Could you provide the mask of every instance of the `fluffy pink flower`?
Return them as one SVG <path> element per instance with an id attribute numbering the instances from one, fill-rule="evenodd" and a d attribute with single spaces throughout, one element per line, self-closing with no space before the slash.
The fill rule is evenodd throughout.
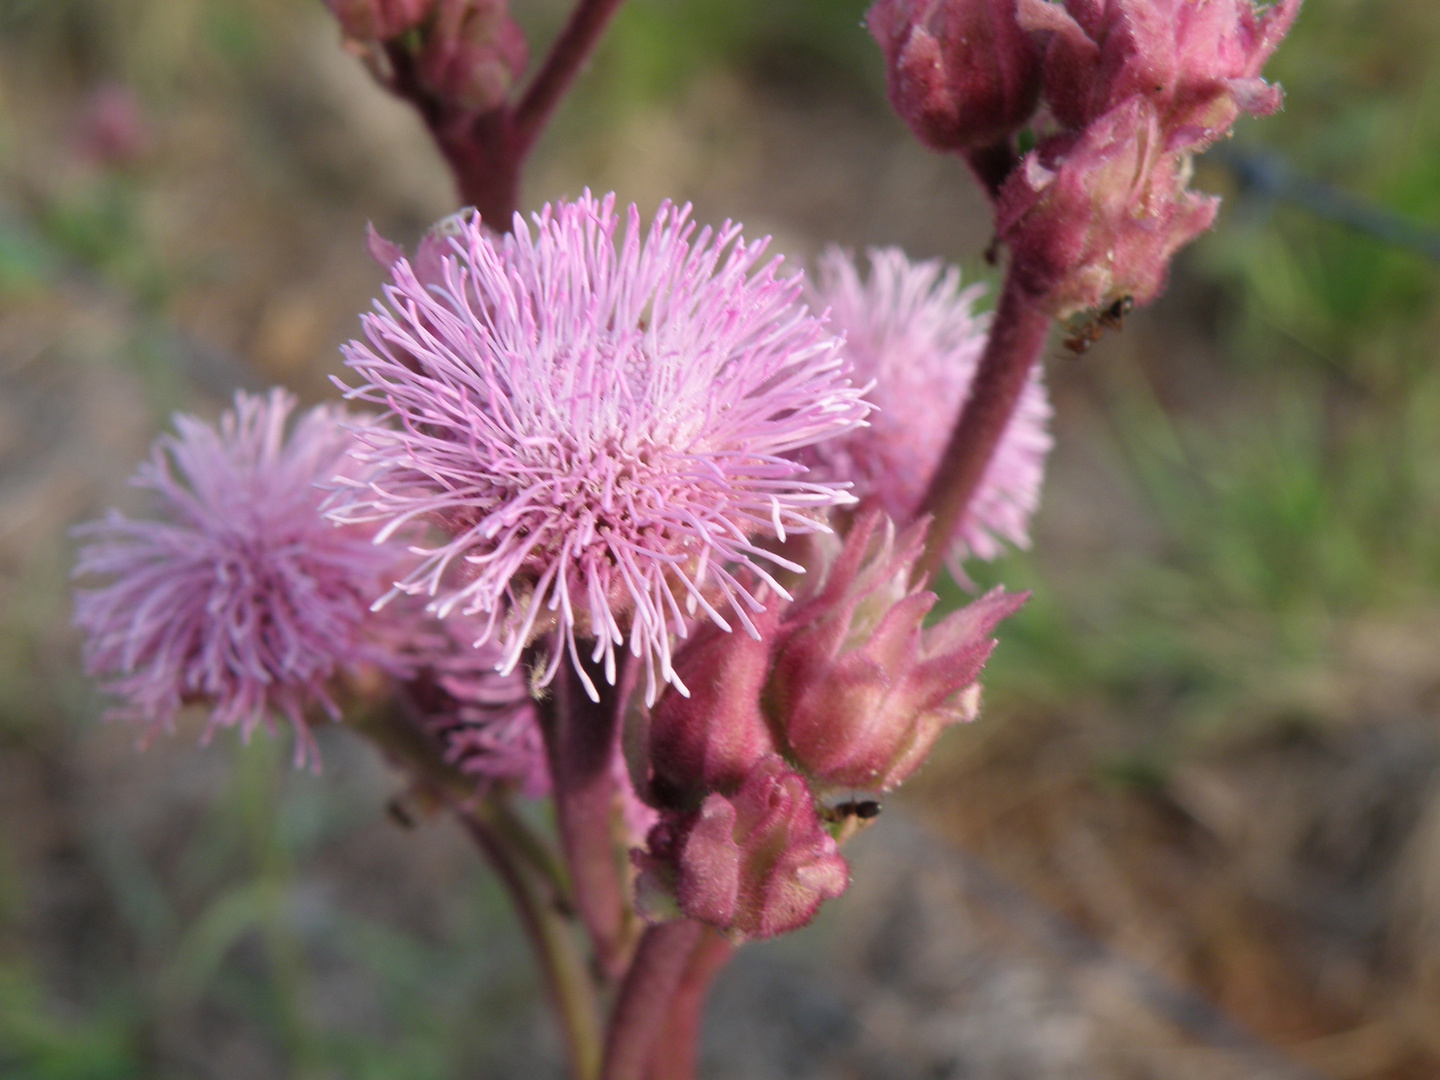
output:
<path id="1" fill-rule="evenodd" d="M 473 218 L 460 223 L 443 264 L 443 284 L 422 285 L 407 260 L 396 261 L 384 305 L 364 318 L 367 343 L 354 341 L 343 351 L 361 383 L 346 395 L 385 406 L 399 430 L 366 427 L 357 434 L 372 475 L 331 512 L 340 522 L 386 522 L 380 538 L 416 519 L 430 522 L 441 535 L 398 589 L 433 597 L 433 610 L 483 616 L 503 645 L 501 670 L 512 670 L 538 634 L 557 628 L 562 642 L 539 677 L 548 682 L 567 651 L 588 685 L 578 639 L 593 639 L 592 655 L 613 682 L 617 644 L 645 659 L 649 701 L 660 678 L 674 683 L 670 641 L 699 612 L 728 629 L 725 607 L 749 632 L 760 603 L 736 576 L 742 566 L 779 591 L 765 565 L 798 568 L 761 545 L 765 539 L 821 529 L 825 509 L 853 501 L 840 483 L 807 480 L 793 452 L 861 424 L 868 408 L 846 376 L 838 342 L 799 302 L 801 281 L 777 276 L 778 259 L 760 266 L 766 242 L 746 243 L 732 224 L 694 234 L 688 209 L 663 205 L 647 233 L 633 205 L 622 237 L 612 195 L 599 202 L 587 193 L 580 201 L 545 207 L 530 229 L 517 214 L 514 234 L 496 237 Z"/>
<path id="2" fill-rule="evenodd" d="M 365 625 L 369 603 L 384 587 L 397 553 L 392 547 L 374 545 L 367 531 L 332 526 L 318 510 L 324 494 L 315 485 L 346 469 L 352 438 L 340 409 L 323 405 L 301 416 L 288 441 L 283 432 L 295 399 L 278 388 L 265 397 L 237 393 L 234 410 L 222 416 L 218 429 L 192 416 L 176 415 L 176 435 L 162 436 L 132 482 L 155 493 L 160 518 L 134 521 L 114 512 L 75 531 L 89 541 L 80 550 L 75 576 L 108 579 L 101 587 L 76 590 L 76 623 L 86 632 L 85 656 L 88 673 L 108 677 L 107 689 L 126 701 L 106 715 L 145 722 L 150 733 L 171 728 L 182 704 L 204 701 L 211 709 L 207 740 L 219 728 L 238 726 L 247 738 L 262 721 L 273 727 L 276 712 L 291 720 L 296 734 L 295 764 L 319 763 L 303 713 L 315 701 L 339 718 L 326 685 L 339 669 L 368 664 L 396 667 L 395 655 L 369 638 Z"/>
<path id="3" fill-rule="evenodd" d="M 869 250 L 870 273 L 864 281 L 852 258 L 838 249 L 828 250 L 821 260 L 814 294 L 816 307 L 829 307 L 833 326 L 845 334 L 844 353 L 857 383 L 872 383 L 866 397 L 875 407 L 866 426 L 806 449 L 801 458 L 820 478 L 850 480 L 863 509 L 879 508 L 901 523 L 913 518 L 968 393 L 986 338 L 989 317 L 974 315 L 973 305 L 982 287 L 960 288 L 959 271 L 934 260 L 912 264 L 898 248 Z M 1051 412 L 1038 365 L 954 539 L 953 559 L 998 557 L 1007 543 L 1028 547 L 1028 522 L 1037 506 L 1051 437 L 1045 428 Z"/>

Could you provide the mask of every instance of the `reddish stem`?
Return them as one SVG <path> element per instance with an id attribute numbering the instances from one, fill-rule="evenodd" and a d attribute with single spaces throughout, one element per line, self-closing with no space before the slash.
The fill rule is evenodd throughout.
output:
<path id="1" fill-rule="evenodd" d="M 616 688 L 606 685 L 599 670 L 589 673 L 600 691 L 600 702 L 590 699 L 578 674 L 568 663 L 562 663 L 553 694 L 542 707 L 543 732 L 552 775 L 557 822 L 569 871 L 575 904 L 592 938 L 599 967 L 609 979 L 623 974 L 627 944 L 627 912 L 617 839 L 618 788 L 613 771 L 623 699 Z M 622 667 L 627 654 L 619 656 Z"/>
<path id="2" fill-rule="evenodd" d="M 667 1019 L 670 1007 L 703 930 L 700 924 L 683 919 L 649 927 L 642 938 L 612 1014 L 600 1080 L 642 1080 Z"/>
<path id="3" fill-rule="evenodd" d="M 999 299 L 989 337 L 966 402 L 919 511 L 933 516 L 924 555 L 916 571 L 918 578 L 928 577 L 938 569 L 991 461 L 1019 401 L 1031 371 L 1046 344 L 1051 317 L 1037 306 L 1019 285 L 1013 264 Z"/>
<path id="4" fill-rule="evenodd" d="M 713 930 L 705 929 L 691 956 L 669 1007 L 669 1016 L 651 1054 L 647 1080 L 694 1080 L 697 1070 L 699 1045 L 705 1007 L 713 981 L 733 956 L 736 946 Z"/>
<path id="5" fill-rule="evenodd" d="M 514 127 L 520 158 L 525 155 L 536 140 L 602 35 L 610 20 L 624 0 L 579 0 L 566 25 L 552 46 L 541 69 L 514 111 Z"/>

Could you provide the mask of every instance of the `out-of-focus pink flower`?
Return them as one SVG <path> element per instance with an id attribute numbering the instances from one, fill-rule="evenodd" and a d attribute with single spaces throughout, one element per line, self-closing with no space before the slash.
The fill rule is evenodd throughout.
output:
<path id="1" fill-rule="evenodd" d="M 1069 0 L 1062 5 L 1046 0 L 1019 0 L 1019 20 L 1026 28 L 1049 37 L 1045 55 L 1045 99 L 1058 120 L 1071 129 L 1080 129 L 1132 97 L 1144 97 L 1155 111 L 1170 140 L 1167 149 L 1206 147 L 1227 131 L 1240 112 L 1267 114 L 1281 106 L 1281 92 L 1260 78 L 1261 69 L 1290 28 L 1299 10 L 1301 0 L 1284 0 L 1259 10 L 1252 0 Z"/>
<path id="2" fill-rule="evenodd" d="M 784 743 L 783 750 L 825 789 L 891 790 L 919 769 L 945 727 L 976 717 L 979 701 L 978 675 L 996 644 L 991 635 L 998 623 L 1022 605 L 1029 594 L 1009 594 L 997 589 L 927 629 L 923 622 L 937 599 L 933 593 L 911 584 L 915 564 L 924 548 L 924 520 L 896 538 L 891 522 L 876 512 L 858 520 L 820 588 L 791 608 L 779 633 L 775 665 L 764 699 Z"/>
<path id="3" fill-rule="evenodd" d="M 651 711 L 649 725 L 649 762 L 652 770 L 651 793 L 658 805 L 690 808 L 709 791 L 735 792 L 757 761 L 776 750 L 759 699 L 769 674 L 774 632 L 778 625 L 781 605 L 774 603 L 756 617 L 760 638 L 726 633 L 713 624 L 703 624 L 677 653 L 675 668 L 690 690 L 689 697 L 668 686 Z"/>
<path id="4" fill-rule="evenodd" d="M 528 63 L 528 44 L 519 26 L 511 17 L 506 0 L 438 0 L 437 14 L 418 57 L 418 73 L 422 81 L 439 99 L 476 113 L 487 112 L 503 104 Z"/>
<path id="5" fill-rule="evenodd" d="M 550 778 L 543 739 L 534 703 L 522 672 L 498 673 L 499 649 L 492 641 L 475 641 L 483 636 L 483 625 L 459 615 L 443 621 L 427 617 L 423 623 L 408 627 L 409 659 L 439 691 L 425 696 L 426 724 L 443 743 L 445 759 L 486 787 L 495 783 L 514 783 L 526 796 L 538 798 L 550 792 Z M 393 604 L 380 612 L 381 617 L 398 606 Z"/>
<path id="6" fill-rule="evenodd" d="M 959 272 L 935 260 L 912 264 L 898 248 L 870 249 L 868 279 L 863 279 L 852 258 L 837 248 L 823 254 L 812 295 L 816 308 L 829 308 L 833 327 L 845 335 L 844 355 L 851 363 L 854 382 L 871 385 L 865 396 L 875 406 L 866 426 L 805 449 L 800 458 L 818 478 L 851 481 L 862 511 L 876 507 L 902 523 L 914 517 L 965 401 L 985 344 L 989 318 L 972 312 L 981 287 L 960 288 Z M 956 564 L 967 557 L 996 558 L 1008 543 L 1027 548 L 1029 520 L 1038 504 L 1051 438 L 1047 430 L 1050 409 L 1038 364 L 955 536 L 953 555 Z"/>
<path id="7" fill-rule="evenodd" d="M 80 117 L 77 139 L 79 151 L 94 164 L 109 168 L 121 168 L 132 165 L 144 158 L 154 146 L 154 135 L 144 109 L 133 90 L 119 83 L 108 83 L 96 89 L 87 100 Z"/>
<path id="8" fill-rule="evenodd" d="M 925 144 L 942 151 L 989 146 L 1010 136 L 1027 122 L 1036 108 L 1041 88 L 1040 51 L 1035 41 L 1016 21 L 1016 0 L 878 0 L 869 12 L 866 23 L 886 57 L 889 94 L 893 107 Z"/>
<path id="9" fill-rule="evenodd" d="M 444 534 L 398 589 L 433 597 L 433 610 L 484 616 L 503 644 L 502 671 L 515 668 L 527 643 L 554 628 L 562 641 L 539 678 L 547 683 L 567 652 L 586 684 L 580 639 L 614 681 L 616 645 L 644 658 L 650 703 L 661 679 L 674 683 L 670 634 L 684 636 L 697 613 L 728 629 L 724 609 L 753 634 L 752 612 L 763 606 L 736 576 L 741 567 L 786 597 L 764 564 L 800 569 L 759 544 L 762 539 L 822 529 L 825 509 L 854 501 L 839 484 L 808 480 L 791 454 L 860 424 L 869 408 L 847 378 L 837 340 L 798 303 L 802 282 L 776 275 L 778 260 L 760 266 L 765 242 L 746 244 L 734 224 L 695 235 L 688 208 L 662 207 L 647 234 L 633 205 L 622 238 L 612 196 L 599 202 L 587 193 L 580 201 L 544 207 L 532 231 L 517 214 L 514 232 L 498 238 L 467 218 L 444 261 L 444 285 L 423 285 L 405 259 L 395 263 L 385 306 L 364 318 L 368 343 L 350 342 L 345 359 L 362 381 L 346 395 L 379 404 L 397 421 L 398 430 L 360 429 L 357 456 L 373 470 L 332 513 L 341 523 L 384 523 L 380 536 L 423 519 Z"/>
<path id="10" fill-rule="evenodd" d="M 207 739 L 219 728 L 238 727 L 246 738 L 263 722 L 272 726 L 276 712 L 291 720 L 296 734 L 295 763 L 319 762 L 303 714 L 316 701 L 339 719 L 327 685 L 339 669 L 374 664 L 393 669 L 405 666 L 393 651 L 367 634 L 368 605 L 385 587 L 400 554 L 392 545 L 374 545 L 369 530 L 333 527 L 318 510 L 324 494 L 316 485 L 353 468 L 347 455 L 354 442 L 341 409 L 323 405 L 301 416 L 288 440 L 283 433 L 295 399 L 277 388 L 266 397 L 239 394 L 217 428 L 184 414 L 175 417 L 176 436 L 162 436 L 132 482 L 155 493 L 160 518 L 134 521 L 116 513 L 75 530 L 84 539 L 75 574 L 107 583 L 76 592 L 76 622 L 84 630 L 87 671 L 107 678 L 106 688 L 125 701 L 107 715 L 146 723 L 150 733 L 170 729 L 182 703 L 203 702 L 211 709 Z"/>
<path id="11" fill-rule="evenodd" d="M 1059 135 L 1043 141 L 1011 175 L 999 197 L 996 233 L 1011 247 L 1016 275 L 1033 298 L 1061 318 L 1086 309 L 1100 309 L 1123 297 L 1143 305 L 1163 290 L 1172 256 L 1213 224 L 1220 200 L 1190 192 L 1191 156 L 1165 149 L 1167 134 L 1147 100 L 1135 96 L 1093 122 L 1079 135 Z"/>
<path id="12" fill-rule="evenodd" d="M 811 920 L 822 902 L 840 896 L 848 886 L 849 870 L 834 838 L 824 829 L 806 781 L 773 755 L 760 759 L 734 794 L 711 794 L 694 813 L 664 816 L 650 834 L 648 851 L 634 853 L 641 874 L 636 889 L 643 913 L 656 922 L 677 913 L 718 928 L 736 942 L 775 936 L 801 928 Z"/>
<path id="13" fill-rule="evenodd" d="M 339 23 L 346 37 L 359 41 L 388 41 L 424 22 L 437 0 L 326 0 L 327 5 Z"/>

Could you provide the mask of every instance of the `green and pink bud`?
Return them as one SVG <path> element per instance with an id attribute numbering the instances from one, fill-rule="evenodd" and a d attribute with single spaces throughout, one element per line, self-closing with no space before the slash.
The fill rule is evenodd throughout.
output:
<path id="1" fill-rule="evenodd" d="M 758 760 L 734 794 L 711 793 L 692 813 L 667 815 L 650 833 L 648 851 L 634 855 L 640 873 L 636 888 L 642 912 L 654 922 L 681 915 L 714 927 L 736 942 L 772 937 L 806 926 L 825 900 L 839 897 L 848 886 L 849 870 L 836 842 L 823 825 L 807 781 L 773 754 Z"/>
<path id="2" fill-rule="evenodd" d="M 823 788 L 886 791 L 898 786 L 920 767 L 945 729 L 978 715 L 979 675 L 994 646 L 994 628 L 1023 604 L 1029 594 L 1009 594 L 997 589 L 931 627 L 923 625 L 938 597 L 910 581 L 924 545 L 926 521 L 918 522 L 897 538 L 888 517 L 871 513 L 855 524 L 819 593 L 793 607 L 782 630 L 765 702 L 786 754 Z"/>
<path id="3" fill-rule="evenodd" d="M 420 80 L 431 92 L 444 101 L 468 112 L 485 113 L 504 105 L 528 62 L 528 46 L 522 31 L 512 18 L 505 0 L 438 0 L 435 18 L 426 35 L 418 59 Z"/>
<path id="4" fill-rule="evenodd" d="M 773 602 L 755 618 L 760 640 L 743 633 L 723 631 L 712 623 L 703 623 L 676 656 L 675 671 L 689 691 L 688 697 L 669 684 L 651 711 L 649 729 L 650 793 L 656 805 L 691 809 L 712 792 L 732 793 L 739 789 L 758 762 L 776 749 L 759 700 L 768 676 L 779 605 Z"/>
<path id="5" fill-rule="evenodd" d="M 867 15 L 867 25 L 885 55 L 890 100 L 898 113 L 926 145 L 942 151 L 986 147 L 1006 139 L 1026 124 L 1036 109 L 1041 89 L 1040 48 L 1016 19 L 1016 0 L 878 0 Z"/>

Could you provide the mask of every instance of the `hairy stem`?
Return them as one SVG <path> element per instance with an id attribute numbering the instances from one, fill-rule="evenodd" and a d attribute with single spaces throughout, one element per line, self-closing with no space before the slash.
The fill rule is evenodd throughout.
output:
<path id="1" fill-rule="evenodd" d="M 666 1021 L 669 1008 L 703 931 L 700 924 L 683 919 L 650 927 L 644 933 L 615 1005 L 607 1035 L 602 1080 L 645 1080 L 646 1069 Z"/>
<path id="2" fill-rule="evenodd" d="M 542 727 L 552 776 L 556 815 L 577 909 L 592 937 L 600 970 L 610 979 L 622 975 L 629 943 L 629 916 L 622 879 L 618 835 L 619 790 L 613 773 L 623 699 L 617 689 L 606 684 L 598 670 L 590 672 L 593 683 L 600 689 L 600 702 L 591 700 L 577 671 L 563 662 L 552 697 L 542 704 Z"/>
<path id="3" fill-rule="evenodd" d="M 706 927 L 693 950 L 668 1008 L 668 1017 L 651 1053 L 647 1080 L 695 1080 L 698 1061 L 699 1040 L 703 1026 L 704 1010 L 713 981 L 733 956 L 736 947 L 715 931 Z"/>
<path id="4" fill-rule="evenodd" d="M 915 573 L 922 579 L 938 570 L 1014 412 L 1031 371 L 1046 343 L 1051 317 L 1034 304 L 1018 284 L 1013 264 L 1001 293 L 985 349 L 967 399 L 919 511 L 932 516 L 925 553 Z"/>
<path id="5" fill-rule="evenodd" d="M 602 35 L 610 20 L 624 0 L 578 0 L 568 22 L 552 46 L 540 70 L 514 111 L 516 142 L 522 158 L 536 140 Z"/>
<path id="6" fill-rule="evenodd" d="M 563 1033 L 574 1080 L 596 1080 L 601 1064 L 600 1024 L 594 985 L 569 927 L 520 859 L 503 832 L 479 813 L 461 813 L 461 819 L 498 874 L 509 895 L 534 950 Z"/>
<path id="7" fill-rule="evenodd" d="M 372 739 L 393 762 L 402 767 L 429 796 L 455 813 L 501 880 L 533 948 L 563 1032 L 575 1080 L 594 1080 L 599 1071 L 601 1046 L 599 1014 L 593 982 L 564 912 L 569 909 L 564 878 L 552 851 L 511 808 L 501 793 L 480 797 L 473 782 L 444 761 L 438 742 L 411 715 L 422 707 L 428 688 L 418 681 L 407 686 L 401 696 L 406 710 L 394 709 L 360 718 L 354 727 Z"/>

